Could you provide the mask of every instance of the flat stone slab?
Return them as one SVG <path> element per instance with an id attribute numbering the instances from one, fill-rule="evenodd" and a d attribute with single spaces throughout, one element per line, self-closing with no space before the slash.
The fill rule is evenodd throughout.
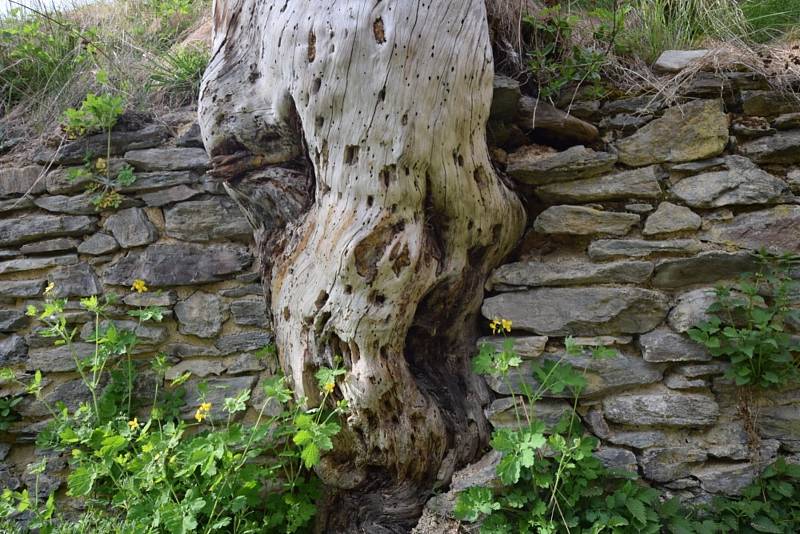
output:
<path id="1" fill-rule="evenodd" d="M 602 261 L 623 258 L 645 258 L 668 255 L 672 256 L 679 255 L 693 255 L 703 249 L 700 241 L 693 239 L 681 239 L 657 241 L 642 240 L 636 239 L 624 240 L 606 239 L 592 242 L 588 249 L 589 258 L 595 261 Z"/>
<path id="2" fill-rule="evenodd" d="M 698 100 L 666 110 L 663 116 L 650 122 L 632 135 L 621 140 L 617 144 L 620 162 L 630 166 L 643 166 L 666 162 L 677 163 L 704 159 L 716 156 L 723 152 L 728 142 L 729 134 L 729 122 L 720 100 Z"/>
<path id="3" fill-rule="evenodd" d="M 523 183 L 535 185 L 542 185 L 591 177 L 604 173 L 612 169 L 617 159 L 615 155 L 603 152 L 597 152 L 579 144 L 559 153 L 544 153 L 525 148 L 513 153 L 508 156 L 507 173 L 515 179 Z"/>
<path id="4" fill-rule="evenodd" d="M 669 73 L 674 73 L 679 72 L 694 62 L 699 60 L 708 55 L 709 50 L 704 49 L 698 50 L 667 50 L 661 53 L 653 65 L 653 69 L 660 72 Z"/>
<path id="5" fill-rule="evenodd" d="M 45 149 L 35 155 L 36 162 L 47 166 L 52 161 L 55 165 L 76 164 L 82 164 L 87 154 L 93 157 L 106 157 L 108 140 L 106 134 L 96 134 L 76 140 L 61 147 L 57 150 Z M 158 146 L 170 136 L 165 126 L 152 124 L 135 131 L 116 131 L 111 134 L 111 155 L 117 155 L 129 150 L 142 149 Z"/>
<path id="6" fill-rule="evenodd" d="M 757 271 L 758 264 L 754 257 L 748 252 L 731 253 L 718 251 L 713 251 L 700 254 L 694 257 L 663 261 L 656 266 L 653 278 L 653 286 L 659 288 L 667 288 L 671 289 L 699 284 L 710 284 L 721 280 L 738 278 L 740 274 Z"/>
<path id="7" fill-rule="evenodd" d="M 58 266 L 71 265 L 78 263 L 78 258 L 76 254 L 65 254 L 67 255 L 43 257 L 23 258 L 0 262 L 0 274 L 42 269 Z"/>
<path id="8" fill-rule="evenodd" d="M 511 340 L 513 344 L 513 351 L 523 359 L 531 359 L 540 356 L 544 351 L 549 338 L 546 336 L 512 336 L 508 337 L 500 336 L 488 336 L 479 338 L 476 344 L 476 349 L 480 350 L 483 345 L 487 344 L 499 351 L 504 350 L 504 346 L 507 340 Z"/>
<path id="9" fill-rule="evenodd" d="M 94 231 L 97 217 L 44 214 L 32 214 L 28 216 L 8 218 L 0 221 L 0 246 L 9 246 L 56 237 L 85 235 Z"/>
<path id="10" fill-rule="evenodd" d="M 110 264 L 103 275 L 104 284 L 130 286 L 135 279 L 143 279 L 149 286 L 160 287 L 178 285 L 192 285 L 217 281 L 247 268 L 252 262 L 252 256 L 246 246 L 235 244 L 220 244 L 200 245 L 181 243 L 173 244 L 153 244 L 142 250 L 132 250 L 124 257 Z"/>
<path id="11" fill-rule="evenodd" d="M 535 189 L 536 195 L 545 202 L 552 203 L 576 202 L 580 203 L 614 200 L 645 199 L 658 199 L 662 194 L 660 183 L 661 170 L 656 165 L 597 177 L 547 185 Z"/>
<path id="12" fill-rule="evenodd" d="M 42 279 L 37 280 L 26 280 L 0 281 L 0 297 L 11 298 L 32 298 L 40 296 L 43 292 L 46 281 Z"/>
<path id="13" fill-rule="evenodd" d="M 82 254 L 86 254 L 94 256 L 98 256 L 114 252 L 119 249 L 119 245 L 113 237 L 105 233 L 99 232 L 94 234 L 80 244 L 77 249 L 78 253 Z"/>
<path id="14" fill-rule="evenodd" d="M 175 314 L 179 324 L 179 332 L 183 334 L 190 334 L 205 338 L 210 338 L 218 335 L 227 316 L 221 298 L 216 295 L 198 291 L 185 300 L 178 302 L 174 308 Z"/>
<path id="15" fill-rule="evenodd" d="M 708 455 L 704 450 L 694 447 L 682 446 L 680 447 L 661 447 L 645 450 L 640 456 L 644 477 L 649 480 L 662 483 L 689 476 L 694 468 L 707 459 Z"/>
<path id="16" fill-rule="evenodd" d="M 602 401 L 604 416 L 611 422 L 628 425 L 659 425 L 677 427 L 700 427 L 714 425 L 719 415 L 719 407 L 713 395 L 702 393 L 689 393 L 670 390 L 662 386 L 652 386 L 644 391 L 623 393 L 609 396 Z"/>
<path id="17" fill-rule="evenodd" d="M 29 192 L 34 195 L 45 191 L 45 180 L 42 174 L 44 168 L 36 164 L 23 167 L 0 168 L 0 199 L 24 194 Z"/>
<path id="18" fill-rule="evenodd" d="M 486 284 L 487 290 L 502 291 L 515 291 L 526 287 L 565 286 L 610 283 L 636 284 L 645 282 L 650 278 L 654 267 L 652 262 L 642 261 L 621 261 L 598 264 L 578 259 L 571 259 L 562 261 L 548 262 L 520 262 L 503 265 L 492 273 Z"/>
<path id="19" fill-rule="evenodd" d="M 670 202 L 662 202 L 658 207 L 656 211 L 650 215 L 647 219 L 642 233 L 647 236 L 692 231 L 699 229 L 702 223 L 702 218 L 687 207 L 677 205 Z"/>
<path id="20" fill-rule="evenodd" d="M 43 372 L 61 372 L 74 371 L 76 368 L 75 359 L 82 360 L 93 355 L 95 351 L 95 343 L 74 342 L 71 346 L 64 345 L 39 348 L 31 348 L 28 353 L 28 359 L 26 362 L 26 370 L 33 371 L 39 370 Z"/>
<path id="21" fill-rule="evenodd" d="M 76 250 L 79 242 L 76 238 L 55 238 L 37 242 L 25 244 L 20 247 L 20 252 L 25 255 L 36 254 L 42 254 L 67 251 Z"/>
<path id="22" fill-rule="evenodd" d="M 185 241 L 207 241 L 219 239 L 230 239 L 249 240 L 252 235 L 252 229 L 241 211 L 235 203 L 227 197 L 217 197 L 212 199 L 178 203 L 165 211 L 166 232 L 168 236 Z"/>
<path id="23" fill-rule="evenodd" d="M 686 336 L 677 333 L 666 327 L 660 327 L 652 331 L 641 335 L 639 341 L 645 361 L 657 363 L 670 362 L 703 361 L 711 361 L 711 356 L 703 346 L 691 340 Z"/>
<path id="24" fill-rule="evenodd" d="M 206 152 L 203 148 L 152 148 L 144 150 L 129 151 L 125 153 L 124 159 L 137 170 L 148 171 L 170 171 L 189 170 L 204 171 L 211 165 Z"/>
<path id="25" fill-rule="evenodd" d="M 513 320 L 513 328 L 542 335 L 554 336 L 573 335 L 585 336 L 642 333 L 653 329 L 665 318 L 669 307 L 666 296 L 656 291 L 630 287 L 615 288 L 611 287 L 589 287 L 585 288 L 544 288 L 521 292 L 505 293 L 486 299 L 483 304 L 482 313 L 488 320 L 497 317 Z"/>
<path id="26" fill-rule="evenodd" d="M 773 117 L 778 115 L 791 113 L 800 111 L 800 103 L 795 97 L 784 94 L 778 91 L 766 90 L 742 90 L 741 95 L 742 107 L 745 115 L 765 117 Z"/>
<path id="27" fill-rule="evenodd" d="M 710 317 L 707 310 L 717 299 L 715 291 L 711 288 L 702 288 L 690 291 L 679 296 L 675 305 L 671 310 L 668 317 L 668 321 L 673 330 L 682 333 L 687 331 L 691 328 L 709 320 Z"/>
<path id="28" fill-rule="evenodd" d="M 155 242 L 158 238 L 158 231 L 152 223 L 143 209 L 139 208 L 129 208 L 118 211 L 107 218 L 104 225 L 104 229 L 111 233 L 122 248 L 128 248 L 146 245 Z"/>
<path id="29" fill-rule="evenodd" d="M 60 267 L 54 270 L 49 274 L 48 278 L 54 285 L 52 292 L 54 297 L 59 298 L 81 297 L 103 294 L 103 286 L 91 266 L 85 263 L 78 263 L 78 264 Z"/>
<path id="30" fill-rule="evenodd" d="M 796 253 L 800 252 L 800 206 L 794 205 L 780 205 L 769 209 L 739 214 L 729 221 L 715 223 L 699 236 L 702 240 L 729 246 L 734 246 L 751 250 L 758 250 L 762 248 L 775 253 L 791 252 Z"/>
<path id="31" fill-rule="evenodd" d="M 686 178 L 671 187 L 671 193 L 691 207 L 700 208 L 715 208 L 727 206 L 746 206 L 762 204 L 774 204 L 794 199 L 786 182 L 757 167 L 748 160 L 739 156 L 730 156 L 727 160 L 736 161 L 729 165 L 730 170 L 705 173 Z"/>
<path id="32" fill-rule="evenodd" d="M 625 235 L 636 225 L 640 222 L 640 215 L 631 213 L 622 213 L 602 211 L 592 208 L 580 206 L 561 205 L 548 208 L 537 217 L 534 223 L 534 229 L 538 232 L 545 234 L 587 235 L 611 235 L 620 236 Z"/>
<path id="33" fill-rule="evenodd" d="M 589 354 L 574 356 L 561 353 L 545 354 L 541 358 L 554 362 L 562 359 L 584 374 L 587 386 L 579 392 L 581 397 L 597 397 L 616 389 L 657 383 L 662 380 L 664 365 L 646 362 L 641 357 L 623 352 L 619 352 L 614 356 L 607 358 L 595 358 Z M 487 383 L 492 390 L 501 395 L 518 394 L 523 395 L 525 391 L 537 391 L 541 385 L 534 377 L 531 367 L 531 361 L 529 360 L 511 371 L 506 379 L 490 376 L 486 377 Z M 544 397 L 571 399 L 577 393 L 567 389 L 558 393 L 548 391 L 543 393 Z"/>
<path id="34" fill-rule="evenodd" d="M 505 428 L 520 429 L 525 425 L 525 418 L 523 414 L 527 412 L 532 418 L 544 422 L 547 429 L 551 429 L 557 425 L 562 417 L 569 415 L 572 409 L 571 404 L 566 401 L 541 399 L 531 406 L 520 398 L 514 399 L 510 397 L 495 399 L 484 411 L 486 417 L 495 429 Z M 522 420 L 518 422 L 516 415 L 518 412 Z"/>
<path id="35" fill-rule="evenodd" d="M 800 130 L 792 130 L 788 131 L 782 131 L 769 136 L 762 137 L 742 144 L 739 149 L 740 153 L 759 164 L 777 164 L 786 165 L 800 163 Z"/>

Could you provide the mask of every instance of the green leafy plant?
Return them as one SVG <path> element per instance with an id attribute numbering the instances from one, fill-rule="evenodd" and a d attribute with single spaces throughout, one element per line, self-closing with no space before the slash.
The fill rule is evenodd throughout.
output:
<path id="1" fill-rule="evenodd" d="M 68 108 L 64 114 L 64 130 L 71 139 L 91 133 L 101 132 L 106 135 L 106 156 L 93 160 L 91 155 L 87 156 L 84 166 L 71 170 L 68 176 L 72 180 L 82 180 L 87 182 L 87 191 L 94 194 L 90 202 L 98 209 L 118 208 L 124 199 L 118 190 L 133 184 L 137 180 L 132 168 L 126 164 L 112 176 L 110 161 L 112 149 L 112 131 L 124 109 L 124 99 L 120 96 L 114 96 L 110 94 L 96 95 L 89 92 L 79 108 Z M 102 71 L 98 76 L 99 81 L 108 80 Z"/>
<path id="2" fill-rule="evenodd" d="M 800 284 L 791 277 L 790 270 L 800 264 L 800 257 L 793 255 L 776 256 L 762 253 L 755 255 L 760 267 L 757 272 L 744 275 L 734 287 L 716 287 L 717 299 L 709 309 L 710 319 L 688 331 L 689 336 L 706 347 L 713 356 L 728 360 L 732 364 L 727 376 L 740 386 L 756 386 L 762 388 L 779 388 L 800 380 L 800 342 L 786 331 L 789 322 L 800 322 L 800 311 L 792 303 L 792 299 L 797 297 Z"/>
<path id="3" fill-rule="evenodd" d="M 174 52 L 167 52 L 153 61 L 150 80 L 153 87 L 164 92 L 174 105 L 180 105 L 193 101 L 197 98 L 202 77 L 210 58 L 206 50 L 192 46 L 181 48 Z"/>
<path id="4" fill-rule="evenodd" d="M 200 383 L 198 404 L 193 412 L 173 404 L 170 393 L 190 379 L 189 372 L 177 377 L 162 389 L 169 366 L 164 355 L 153 358 L 149 367 L 154 382 L 152 399 L 147 406 L 133 395 L 140 363 L 132 358 L 138 339 L 133 330 L 125 330 L 105 318 L 110 301 L 92 297 L 81 300 L 81 307 L 94 316 L 94 329 L 89 339 L 96 349 L 88 355 L 75 352 L 77 329 L 69 326 L 65 312 L 66 300 L 48 297 L 41 308 L 30 306 L 27 313 L 44 324 L 43 334 L 70 349 L 76 367 L 90 399 L 71 412 L 64 405 L 50 405 L 44 392 L 41 372 L 26 380 L 17 377 L 12 369 L 0 370 L 0 379 L 16 381 L 48 409 L 53 421 L 37 440 L 38 446 L 68 453 L 70 460 L 67 495 L 85 500 L 93 524 L 107 524 L 106 518 L 115 519 L 114 532 L 212 533 L 306 532 L 315 513 L 321 485 L 311 469 L 319 463 L 322 454 L 330 450 L 340 429 L 338 418 L 347 411 L 346 401 L 333 399 L 337 383 L 346 372 L 340 368 L 321 368 L 317 375 L 321 401 L 310 408 L 305 400 L 295 401 L 281 376 L 265 381 L 258 406 L 250 414 L 253 424 L 242 423 L 242 416 L 249 411 L 250 390 L 239 391 L 215 406 L 207 385 Z M 44 505 L 39 503 L 38 488 L 32 496 L 25 492 L 5 491 L 0 500 L 0 520 L 33 509 L 39 533 L 80 532 L 74 523 L 54 516 L 52 494 Z M 139 324 L 164 318 L 159 307 L 144 307 L 128 312 Z M 135 280 L 132 290 L 147 292 L 144 281 Z"/>
<path id="5" fill-rule="evenodd" d="M 497 474 L 502 486 L 498 489 L 483 487 L 470 488 L 460 494 L 454 511 L 457 518 L 467 521 L 481 520 L 481 533 L 630 532 L 661 532 L 662 516 L 670 510 L 660 503 L 658 492 L 634 481 L 633 475 L 608 471 L 592 453 L 599 443 L 595 438 L 583 435 L 574 408 L 552 430 L 535 417 L 537 403 L 547 392 L 560 394 L 569 389 L 576 401 L 586 383 L 585 376 L 569 365 L 568 357 L 587 353 L 585 349 L 567 338 L 565 354 L 558 359 L 534 362 L 532 366 L 536 387 L 529 386 L 525 380 L 515 380 L 524 393 L 521 397 L 514 394 L 515 388 L 510 387 L 510 374 L 521 370 L 522 358 L 514 351 L 512 338 L 506 338 L 500 350 L 484 344 L 473 361 L 473 368 L 478 373 L 495 375 L 511 391 L 516 423 L 514 427 L 494 430 L 490 446 L 502 455 L 497 467 Z M 597 347 L 590 352 L 594 358 L 612 357 L 616 353 L 606 347 Z M 491 327 L 496 331 L 510 331 L 510 321 L 494 320 Z"/>
<path id="6" fill-rule="evenodd" d="M 0 397 L 0 431 L 5 431 L 9 428 L 11 424 L 19 420 L 19 415 L 14 408 L 23 400 L 23 396 L 8 396 L 6 397 Z"/>

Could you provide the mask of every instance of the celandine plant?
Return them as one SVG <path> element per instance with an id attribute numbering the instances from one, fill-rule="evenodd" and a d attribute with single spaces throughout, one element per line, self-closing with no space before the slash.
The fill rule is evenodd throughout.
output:
<path id="1" fill-rule="evenodd" d="M 205 397 L 206 389 L 202 386 L 200 402 L 190 421 L 181 419 L 177 391 L 190 376 L 187 372 L 162 388 L 168 364 L 164 355 L 153 357 L 150 366 L 155 381 L 153 397 L 145 406 L 133 395 L 139 363 L 131 357 L 138 342 L 135 331 L 122 330 L 104 316 L 114 299 L 82 298 L 81 307 L 94 315 L 93 354 L 79 354 L 75 348 L 76 328 L 70 328 L 64 311 L 66 300 L 51 298 L 53 286 L 49 285 L 43 308 L 30 307 L 28 313 L 45 324 L 43 335 L 55 338 L 55 344 L 68 346 L 90 399 L 74 411 L 47 402 L 40 371 L 24 382 L 10 369 L 1 370 L 3 380 L 21 382 L 29 393 L 46 406 L 53 420 L 39 437 L 38 444 L 70 455 L 67 496 L 82 499 L 87 511 L 77 523 L 56 515 L 53 494 L 42 503 L 37 492 L 4 490 L 0 504 L 0 519 L 27 518 L 27 530 L 44 533 L 89 532 L 102 527 L 104 532 L 135 533 L 288 533 L 308 531 L 315 513 L 321 486 L 312 470 L 324 452 L 333 449 L 333 437 L 341 430 L 337 419 L 347 411 L 346 401 L 335 400 L 336 383 L 346 372 L 339 368 L 322 368 L 317 374 L 321 400 L 317 407 L 307 408 L 305 400 L 295 402 L 282 377 L 267 380 L 263 388 L 264 398 L 253 415 L 254 423 L 246 424 L 240 421 L 250 399 L 250 391 L 242 391 L 216 408 Z M 162 320 L 163 310 L 157 307 L 145 307 L 129 312 L 139 323 Z M 145 281 L 136 280 L 131 290 L 147 292 Z"/>

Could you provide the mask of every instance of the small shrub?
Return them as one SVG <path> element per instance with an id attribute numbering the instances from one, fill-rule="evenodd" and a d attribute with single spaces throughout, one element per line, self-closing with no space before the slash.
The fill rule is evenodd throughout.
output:
<path id="1" fill-rule="evenodd" d="M 762 388 L 779 388 L 800 380 L 800 342 L 786 331 L 789 321 L 800 321 L 800 310 L 792 307 L 792 298 L 797 298 L 800 283 L 793 279 L 790 272 L 793 266 L 800 264 L 800 257 L 789 255 L 777 257 L 761 253 L 756 256 L 761 268 L 757 273 L 745 275 L 734 287 L 717 287 L 716 292 L 717 300 L 709 309 L 711 316 L 709 320 L 688 331 L 689 336 L 706 347 L 712 355 L 729 360 L 732 365 L 728 375 L 739 386 L 753 385 Z"/>
<path id="2" fill-rule="evenodd" d="M 209 55 L 207 51 L 194 47 L 187 47 L 174 52 L 167 52 L 153 61 L 153 70 L 150 79 L 153 88 L 164 93 L 173 104 L 180 105 L 196 100 L 203 74 L 209 61 Z"/>

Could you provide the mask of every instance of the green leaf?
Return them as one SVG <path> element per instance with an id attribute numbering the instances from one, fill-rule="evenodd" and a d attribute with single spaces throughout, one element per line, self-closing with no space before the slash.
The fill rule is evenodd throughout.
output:
<path id="1" fill-rule="evenodd" d="M 80 497 L 87 496 L 91 491 L 94 483 L 97 477 L 97 473 L 93 470 L 86 466 L 81 466 L 74 470 L 68 477 L 68 495 L 75 497 Z"/>
<path id="2" fill-rule="evenodd" d="M 309 469 L 313 467 L 319 462 L 320 458 L 320 451 L 316 444 L 312 443 L 309 443 L 302 449 L 301 454 L 301 459 L 303 460 L 305 467 Z"/>

